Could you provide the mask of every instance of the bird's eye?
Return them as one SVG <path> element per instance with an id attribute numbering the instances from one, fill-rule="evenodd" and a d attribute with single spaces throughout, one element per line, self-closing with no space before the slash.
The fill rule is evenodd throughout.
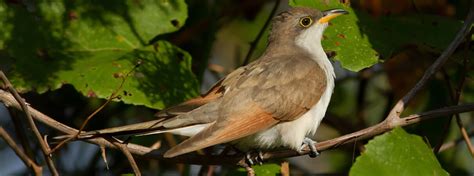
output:
<path id="1" fill-rule="evenodd" d="M 306 28 L 310 26 L 313 22 L 312 18 L 308 16 L 306 17 L 304 17 L 300 19 L 299 23 L 301 26 Z"/>

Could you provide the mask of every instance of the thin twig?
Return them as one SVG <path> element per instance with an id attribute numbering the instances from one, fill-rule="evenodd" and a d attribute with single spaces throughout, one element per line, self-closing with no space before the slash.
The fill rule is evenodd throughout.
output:
<path id="1" fill-rule="evenodd" d="M 281 170 L 281 175 L 284 176 L 290 176 L 290 170 L 289 163 L 285 161 L 286 162 L 282 162 L 281 165 L 280 172 Z"/>
<path id="2" fill-rule="evenodd" d="M 128 159 L 129 163 L 131 166 L 133 170 L 135 175 L 137 176 L 141 176 L 141 173 L 137 164 L 129 150 L 126 143 L 122 143 L 114 139 L 108 138 L 111 143 L 115 145 L 118 149 L 122 151 L 122 152 L 126 157 Z"/>
<path id="3" fill-rule="evenodd" d="M 86 118 L 86 119 L 81 125 L 78 132 L 74 135 L 58 143 L 50 152 L 50 154 L 54 153 L 56 151 L 68 142 L 77 138 L 91 119 L 104 108 L 114 99 L 118 97 L 118 93 L 122 88 L 126 80 L 131 73 L 140 65 L 142 61 L 138 61 L 136 65 L 124 76 L 120 77 L 122 78 L 121 82 L 119 86 L 109 97 L 105 103 L 104 103 Z"/>
<path id="4" fill-rule="evenodd" d="M 466 42 L 465 53 L 466 57 L 463 58 L 463 68 L 461 72 L 461 80 L 460 80 L 456 89 L 453 88 L 449 75 L 447 74 L 446 70 L 442 69 L 443 76 L 447 85 L 450 97 L 453 105 L 455 105 L 459 104 L 459 102 L 466 80 L 468 69 L 469 71 L 468 64 L 468 60 L 467 55 L 469 47 L 470 42 Z M 464 139 L 468 149 L 472 157 L 474 158 L 474 147 L 473 147 L 466 130 L 460 117 L 459 114 L 454 114 L 455 120 L 456 118 L 456 123 L 459 128 Z M 441 147 L 442 143 L 443 145 L 444 138 L 446 138 L 448 129 L 449 129 L 449 125 L 453 116 L 451 116 L 448 122 L 445 127 L 444 134 L 441 139 L 438 145 L 434 148 L 434 152 L 437 153 Z M 466 36 L 466 39 L 470 39 L 470 36 Z M 471 29 L 470 34 L 474 33 Z"/>
<path id="5" fill-rule="evenodd" d="M 215 167 L 214 165 L 202 165 L 197 175 L 204 176 L 212 176 L 214 175 L 214 171 Z"/>
<path id="6" fill-rule="evenodd" d="M 470 153 L 472 158 L 474 158 L 474 148 L 470 140 L 469 133 L 468 135 L 467 131 L 463 125 L 463 123 L 461 119 L 457 113 L 456 115 L 456 122 L 459 128 L 460 128 L 461 134 L 465 142 Z"/>
<path id="7" fill-rule="evenodd" d="M 466 104 L 464 105 L 452 106 L 419 114 L 411 115 L 405 118 L 401 118 L 395 121 L 384 121 L 376 125 L 348 134 L 332 139 L 326 141 L 318 142 L 317 147 L 318 151 L 323 151 L 335 148 L 345 144 L 352 143 L 357 140 L 361 140 L 366 139 L 390 130 L 398 126 L 403 127 L 411 124 L 418 123 L 424 120 L 460 113 L 474 111 L 474 104 Z M 150 149 L 152 148 L 130 143 L 127 146 L 130 153 L 139 156 L 152 159 L 158 159 L 171 162 L 206 165 L 232 165 L 246 163 L 243 154 L 229 155 L 205 155 L 205 156 L 194 153 L 178 156 L 174 158 L 162 158 L 163 151 Z M 41 113 L 33 108 L 29 108 L 30 112 L 34 118 L 52 128 L 67 134 L 75 134 L 78 130 L 65 125 Z M 299 153 L 291 150 L 275 151 L 264 153 L 264 160 L 305 155 L 309 152 L 309 149 L 304 149 L 303 153 Z M 14 99 L 10 93 L 0 90 L 0 101 L 10 108 L 21 109 L 20 105 Z M 117 146 L 103 138 L 99 137 L 100 138 L 82 140 L 84 141 L 98 145 L 102 145 L 109 148 L 118 149 Z"/>
<path id="8" fill-rule="evenodd" d="M 43 140 L 42 136 L 37 127 L 31 115 L 27 105 L 12 85 L 4 73 L 0 69 L 0 76 L 6 87 L 20 105 L 22 110 L 25 114 L 29 125 L 40 145 L 40 147 L 44 155 L 47 165 L 50 170 L 51 174 L 56 176 L 59 175 L 57 171 L 54 163 L 52 159 L 51 155 L 49 155 L 49 150 L 46 144 Z"/>
<path id="9" fill-rule="evenodd" d="M 464 136 L 461 137 L 455 140 L 448 142 L 444 143 L 441 147 L 439 151 L 439 152 L 443 152 L 455 146 L 464 141 L 465 141 Z M 474 131 L 472 131 L 468 133 L 469 138 L 472 138 L 470 137 L 474 136 Z"/>
<path id="10" fill-rule="evenodd" d="M 19 148 L 9 134 L 5 131 L 3 127 L 0 126 L 0 137 L 4 139 L 4 140 L 14 151 L 19 158 L 23 161 L 25 165 L 31 169 L 35 174 L 36 175 L 42 175 L 42 167 L 38 165 Z"/>
<path id="11" fill-rule="evenodd" d="M 317 143 L 317 150 L 322 151 L 338 147 L 342 145 L 352 143 L 358 140 L 366 139 L 374 136 L 391 130 L 396 127 L 401 127 L 421 122 L 421 121 L 443 116 L 454 114 L 471 111 L 474 111 L 474 104 L 467 104 L 465 105 L 453 106 L 440 109 L 412 115 L 393 121 L 384 121 L 378 124 L 353 133 L 341 136 L 337 138 Z M 269 152 L 264 154 L 264 160 L 276 158 L 282 158 L 301 155 L 309 153 L 309 149 L 305 149 L 302 153 L 298 153 L 294 151 L 283 151 Z M 239 162 L 244 162 L 245 160 L 243 159 Z"/>
<path id="12" fill-rule="evenodd" d="M 259 32 L 255 40 L 250 43 L 250 48 L 246 56 L 242 65 L 243 66 L 247 65 L 250 61 L 250 59 L 258 44 L 260 40 L 264 33 L 271 21 L 271 20 L 276 12 L 276 10 L 277 10 L 281 0 L 275 0 L 275 4 L 264 25 Z"/>
<path id="13" fill-rule="evenodd" d="M 366 98 L 366 89 L 368 85 L 371 70 L 369 69 L 365 69 L 360 72 L 359 73 L 360 81 L 359 79 L 358 91 L 356 100 L 357 100 L 356 106 L 357 113 L 356 111 L 357 123 L 357 128 L 360 129 L 365 128 L 367 123 L 365 119 L 366 109 L 366 102 L 365 104 Z"/>
<path id="14" fill-rule="evenodd" d="M 397 120 L 402 112 L 403 112 L 407 104 L 424 86 L 427 82 L 441 67 L 448 59 L 456 49 L 460 43 L 464 40 L 465 36 L 469 33 L 472 24 L 474 20 L 474 1 L 471 3 L 470 10 L 465 20 L 463 25 L 453 40 L 449 45 L 437 59 L 425 72 L 423 76 L 411 90 L 401 99 L 397 103 L 392 109 L 386 119 L 387 121 L 393 120 Z"/>
<path id="15" fill-rule="evenodd" d="M 246 166 L 244 167 L 247 172 L 247 176 L 255 176 L 256 175 L 254 169 L 253 168 L 249 166 Z"/>
<path id="16" fill-rule="evenodd" d="M 448 135 L 448 134 L 451 124 L 453 116 L 450 116 L 446 121 L 444 124 L 441 135 L 439 141 L 433 148 L 433 153 L 439 153 L 439 151 L 444 142 Z M 452 87 L 451 82 L 449 78 L 449 76 L 445 70 L 446 69 L 441 69 L 441 72 L 449 90 L 449 93 L 451 98 L 453 102 L 457 102 L 454 104 L 458 104 L 458 100 L 454 100 L 454 95 L 452 95 Z"/>
<path id="17" fill-rule="evenodd" d="M 443 67 L 441 70 L 441 72 L 445 81 L 447 84 L 447 89 L 448 87 L 450 97 L 452 101 L 452 104 L 455 105 L 459 104 L 460 98 L 466 81 L 467 75 L 468 70 L 469 72 L 468 60 L 470 44 L 472 34 L 474 34 L 474 30 L 472 28 L 469 33 L 470 34 L 466 36 L 466 40 L 464 48 L 464 55 L 462 67 L 461 76 L 460 75 L 461 80 L 458 84 L 456 89 L 454 90 L 453 86 L 452 86 L 450 78 L 447 72 Z M 443 131 L 439 142 L 433 149 L 434 153 L 438 153 L 446 138 L 448 134 L 453 116 L 449 117 L 451 118 L 448 118 L 447 122 L 443 128 Z M 462 131 L 465 130 L 463 126 L 458 124 L 462 124 L 462 122 L 458 114 L 455 115 L 457 123 L 460 128 L 462 134 L 464 135 Z M 466 141 L 468 147 L 473 145 L 469 145 L 471 141 Z M 473 155 L 472 151 L 471 154 Z"/>
<path id="18" fill-rule="evenodd" d="M 450 97 L 453 103 L 453 105 L 455 105 L 459 104 L 459 100 L 466 80 L 467 64 L 465 58 L 464 62 L 465 62 L 463 73 L 461 77 L 461 80 L 457 87 L 456 92 L 452 87 L 450 79 L 445 70 L 442 72 L 448 88 Z M 466 130 L 463 125 L 463 123 L 459 115 L 460 114 L 454 114 L 455 119 L 456 123 L 460 130 L 463 137 L 472 157 L 474 157 L 474 147 L 473 147 Z M 434 153 L 438 153 L 447 135 L 448 129 L 449 129 L 449 125 L 453 117 L 452 115 L 448 120 L 449 123 L 447 123 L 444 129 L 444 134 L 440 140 L 439 144 L 433 148 Z"/>
<path id="19" fill-rule="evenodd" d="M 35 156 L 34 158 L 34 153 L 31 147 L 27 137 L 25 129 L 20 117 L 19 116 L 19 111 L 17 110 L 12 109 L 8 109 L 11 118 L 14 125 L 16 134 L 20 141 L 20 143 L 28 157 L 32 159 L 36 164 L 37 162 Z"/>
<path id="20" fill-rule="evenodd" d="M 459 105 L 460 96 L 461 98 L 462 91 L 464 88 L 465 82 L 466 84 L 467 73 L 469 70 L 468 57 L 468 53 L 467 55 L 470 46 L 470 42 L 466 42 L 466 46 L 465 51 L 466 55 L 463 59 L 463 64 L 464 66 L 461 77 L 462 80 L 459 83 L 455 91 L 455 100 Z M 460 114 L 455 114 L 456 123 L 460 129 L 462 135 L 469 151 L 472 157 L 474 158 L 474 148 L 470 140 L 470 138 L 463 124 L 462 120 L 459 115 Z M 474 32 L 472 29 L 470 32 L 470 36 L 467 36 L 467 40 L 470 41 L 471 36 Z"/>
<path id="21" fill-rule="evenodd" d="M 29 110 L 33 118 L 34 118 L 40 122 L 54 129 L 70 135 L 75 135 L 78 131 L 78 130 L 68 126 L 55 120 L 52 118 L 42 113 L 31 107 L 29 107 Z M 15 99 L 12 94 L 4 91 L 0 89 L 0 101 L 4 103 L 6 107 L 21 110 L 21 106 L 20 105 Z M 104 145 L 111 148 L 116 148 L 114 145 L 103 138 L 95 138 L 97 139 L 85 140 L 88 142 L 100 145 Z M 143 151 L 150 151 L 148 147 L 142 147 L 137 145 L 131 144 L 127 145 L 129 146 L 133 146 L 132 148 L 136 150 Z"/>
<path id="22" fill-rule="evenodd" d="M 107 161 L 105 146 L 101 145 L 99 145 L 101 156 L 106 166 L 107 170 L 111 169 L 109 168 L 108 159 Z"/>

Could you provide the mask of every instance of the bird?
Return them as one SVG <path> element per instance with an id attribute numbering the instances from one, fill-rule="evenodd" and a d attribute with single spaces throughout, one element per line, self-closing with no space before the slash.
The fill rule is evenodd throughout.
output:
<path id="1" fill-rule="evenodd" d="M 216 145 L 227 143 L 241 151 L 262 150 L 269 150 L 277 148 L 286 148 L 301 152 L 303 148 L 307 146 L 311 149 L 310 156 L 315 157 L 318 153 L 315 147 L 316 142 L 307 137 L 314 135 L 324 116 L 328 107 L 335 84 L 335 76 L 334 69 L 321 44 L 323 33 L 328 26 L 329 20 L 349 12 L 342 9 L 334 9 L 323 11 L 306 7 L 294 7 L 275 16 L 272 20 L 267 47 L 261 56 L 256 60 L 235 70 L 220 80 L 205 93 L 198 97 L 158 112 L 156 120 L 112 128 L 81 133 L 78 138 L 89 138 L 102 135 L 115 135 L 135 133 L 145 135 L 167 132 L 191 137 L 163 153 L 165 158 L 170 158 Z"/>

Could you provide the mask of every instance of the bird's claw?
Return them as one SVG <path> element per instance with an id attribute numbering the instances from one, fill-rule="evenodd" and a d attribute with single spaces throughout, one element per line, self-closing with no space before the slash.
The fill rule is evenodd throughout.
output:
<path id="1" fill-rule="evenodd" d="M 316 148 L 316 144 L 317 142 L 307 137 L 303 140 L 303 143 L 299 151 L 297 151 L 301 153 L 303 149 L 304 149 L 307 145 L 310 150 L 309 154 L 308 154 L 311 158 L 315 158 L 315 157 L 319 156 L 319 153 Z"/>
<path id="2" fill-rule="evenodd" d="M 251 152 L 247 152 L 245 155 L 245 159 L 248 165 L 252 166 L 253 165 L 257 164 L 262 165 L 263 163 L 263 153 L 261 151 L 257 151 L 257 155 L 253 158 L 252 159 L 252 154 Z"/>
<path id="3" fill-rule="evenodd" d="M 261 165 L 263 164 L 263 153 L 260 151 L 258 151 L 258 154 L 256 158 L 260 166 Z"/>

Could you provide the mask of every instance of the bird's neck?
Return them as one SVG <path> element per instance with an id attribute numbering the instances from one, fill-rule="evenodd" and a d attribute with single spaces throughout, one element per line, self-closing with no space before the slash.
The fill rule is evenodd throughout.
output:
<path id="1" fill-rule="evenodd" d="M 276 41 L 270 43 L 267 47 L 266 52 L 262 55 L 270 55 L 274 56 L 281 55 L 302 54 L 306 55 L 319 64 L 325 72 L 328 78 L 334 78 L 335 76 L 333 67 L 322 47 L 320 40 L 314 40 L 308 38 L 304 39 L 296 40 L 290 42 Z M 274 58 L 272 57 L 262 57 L 265 58 Z"/>
<path id="2" fill-rule="evenodd" d="M 322 67 L 326 74 L 327 78 L 333 80 L 334 77 L 335 79 L 335 75 L 333 67 L 326 54 L 321 44 L 322 36 L 326 26 L 321 26 L 319 27 L 314 27 L 307 30 L 303 32 L 299 35 L 296 37 L 294 42 L 296 46 L 309 54 L 311 58 L 315 61 Z"/>

